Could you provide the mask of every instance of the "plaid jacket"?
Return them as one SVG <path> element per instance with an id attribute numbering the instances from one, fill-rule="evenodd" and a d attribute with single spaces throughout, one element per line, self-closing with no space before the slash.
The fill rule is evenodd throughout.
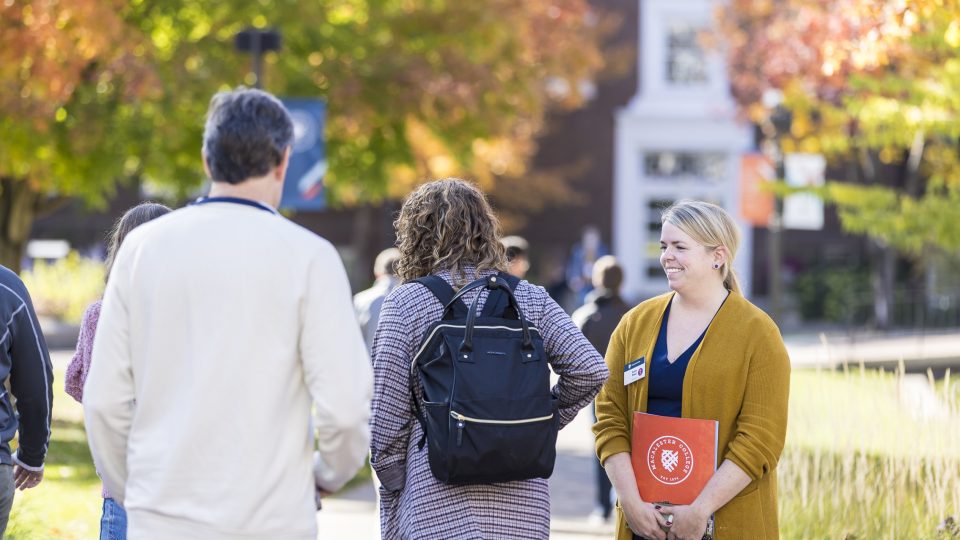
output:
<path id="1" fill-rule="evenodd" d="M 550 526 L 549 490 L 546 478 L 495 484 L 454 486 L 439 483 L 430 471 L 426 451 L 416 448 L 423 431 L 411 410 L 409 376 L 411 363 L 429 325 L 440 318 L 442 306 L 426 288 L 416 282 L 398 286 L 384 301 L 373 347 L 374 375 L 374 396 L 371 423 L 371 463 L 382 483 L 380 516 L 383 539 L 443 539 L 548 538 Z M 552 391 L 559 398 L 561 427 L 573 420 L 579 410 L 590 403 L 609 374 L 602 358 L 565 313 L 541 288 L 522 280 L 514 293 L 525 316 L 540 330 L 551 366 L 560 379 Z M 476 294 L 488 294 L 484 291 L 466 293 L 464 300 L 469 306 Z M 445 271 L 438 274 L 450 283 L 455 283 L 451 274 Z M 479 276 L 468 269 L 467 282 Z M 419 399 L 421 388 L 414 389 Z"/>

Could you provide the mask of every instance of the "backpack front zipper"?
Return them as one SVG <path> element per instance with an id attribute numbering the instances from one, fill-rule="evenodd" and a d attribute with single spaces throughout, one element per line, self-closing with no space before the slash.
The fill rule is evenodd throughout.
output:
<path id="1" fill-rule="evenodd" d="M 450 416 L 457 420 L 457 427 L 458 431 L 457 438 L 457 445 L 461 447 L 463 431 L 465 427 L 465 422 L 470 422 L 483 424 L 506 425 L 513 425 L 522 424 L 545 421 L 553 418 L 554 414 L 552 413 L 546 416 L 532 418 L 512 420 L 479 419 L 466 416 L 455 411 L 450 410 Z"/>

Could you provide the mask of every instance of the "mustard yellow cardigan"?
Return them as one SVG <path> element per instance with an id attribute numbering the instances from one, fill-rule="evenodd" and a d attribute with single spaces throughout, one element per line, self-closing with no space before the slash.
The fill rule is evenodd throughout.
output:
<path id="1" fill-rule="evenodd" d="M 717 539 L 778 539 L 776 466 L 784 445 L 787 421 L 790 363 L 779 330 L 769 317 L 739 294 L 731 292 L 709 327 L 701 343 L 690 360 L 683 380 L 682 417 L 719 420 L 718 467 L 727 458 L 740 467 L 752 480 L 748 486 L 715 514 Z M 602 464 L 611 455 L 631 451 L 632 412 L 646 412 L 649 376 L 625 387 L 623 381 L 624 365 L 644 356 L 647 374 L 665 309 L 674 292 L 645 301 L 626 314 L 612 335 L 605 359 L 611 375 L 596 398 L 597 421 L 593 429 L 596 436 L 596 451 Z M 617 508 L 617 540 L 631 540 L 631 534 L 618 503 Z"/>

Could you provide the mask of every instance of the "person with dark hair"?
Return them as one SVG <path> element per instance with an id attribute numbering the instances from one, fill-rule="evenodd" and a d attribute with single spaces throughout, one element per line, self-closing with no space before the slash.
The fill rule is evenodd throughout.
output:
<path id="1" fill-rule="evenodd" d="M 105 293 L 83 397 L 89 444 L 106 489 L 127 510 L 129 537 L 144 539 L 247 539 L 251 538 L 316 539 L 316 512 L 319 494 L 338 490 L 358 471 L 367 455 L 372 374 L 369 359 L 353 311 L 348 280 L 337 250 L 328 242 L 277 213 L 293 140 L 293 122 L 280 100 L 261 90 L 239 89 L 212 97 L 204 134 L 203 162 L 213 184 L 208 196 L 130 232 L 118 250 Z"/>
<path id="2" fill-rule="evenodd" d="M 424 432 L 411 407 L 411 399 L 423 401 L 423 389 L 418 378 L 411 382 L 411 364 L 430 324 L 440 319 L 444 307 L 427 286 L 411 280 L 436 275 L 457 291 L 478 278 L 490 277 L 506 269 L 504 249 L 499 239 L 498 221 L 484 195 L 472 184 L 453 178 L 423 184 L 406 199 L 395 223 L 400 253 L 398 275 L 404 282 L 385 299 L 373 347 L 375 387 L 372 420 L 371 464 L 380 481 L 382 537 L 387 539 L 512 538 L 548 538 L 550 529 L 549 487 L 546 478 L 461 485 L 443 483 L 432 473 L 426 448 L 417 449 Z M 561 428 L 570 422 L 591 400 L 608 375 L 600 356 L 545 290 L 520 279 L 513 292 L 525 319 L 540 332 L 548 362 L 560 379 L 552 389 Z M 490 291 L 473 288 L 462 296 L 467 307 L 476 299 L 481 312 Z"/>
<path id="3" fill-rule="evenodd" d="M 373 271 L 374 271 L 375 282 L 371 287 L 354 295 L 354 306 L 368 350 L 372 349 L 373 341 L 384 299 L 396 286 L 400 282 L 396 276 L 396 265 L 399 259 L 399 251 L 395 248 L 389 248 L 380 252 L 375 260 Z"/>
<path id="4" fill-rule="evenodd" d="M 65 392 L 78 401 L 83 403 L 83 387 L 90 368 L 93 344 L 102 303 L 102 299 L 92 303 L 83 314 L 76 350 L 66 370 L 65 381 Z M 109 275 L 118 250 L 126 237 L 133 229 L 147 222 L 169 213 L 171 209 L 162 204 L 147 202 L 138 205 L 128 210 L 115 224 L 110 234 L 106 267 L 106 279 L 109 280 Z M 100 540 L 122 540 L 126 538 L 126 512 L 112 497 L 104 486 L 102 490 L 103 503 L 100 530 Z"/>
<path id="5" fill-rule="evenodd" d="M 620 298 L 620 289 L 623 279 L 623 271 L 615 257 L 607 255 L 598 259 L 594 264 L 592 278 L 593 290 L 588 294 L 586 304 L 577 309 L 571 316 L 574 322 L 601 355 L 605 355 L 611 335 L 623 316 L 631 307 Z M 612 486 L 603 467 L 596 460 L 595 465 L 596 491 L 596 507 L 590 517 L 591 522 L 608 522 L 612 514 Z M 594 421 L 596 416 L 594 409 Z"/>
<path id="6" fill-rule="evenodd" d="M 51 433 L 52 390 L 53 374 L 47 347 L 28 291 L 18 276 L 6 267 L 0 266 L 0 319 L 4 324 L 0 330 L 0 380 L 9 382 L 0 396 L 0 540 L 4 535 L 16 489 L 24 490 L 36 487 L 43 480 L 45 459 Z M 10 450 L 10 442 L 19 431 L 18 446 L 15 453 Z"/>
<path id="7" fill-rule="evenodd" d="M 501 238 L 501 242 L 504 246 L 507 263 L 507 272 L 512 275 L 524 280 L 530 267 L 529 256 L 529 243 L 523 237 L 512 235 Z"/>
<path id="8" fill-rule="evenodd" d="M 583 229 L 581 240 L 572 247 L 566 270 L 567 283 L 573 294 L 572 301 L 572 310 L 584 305 L 587 295 L 593 290 L 592 277 L 594 263 L 601 257 L 610 253 L 602 239 L 600 229 L 595 225 L 590 224 Z"/>

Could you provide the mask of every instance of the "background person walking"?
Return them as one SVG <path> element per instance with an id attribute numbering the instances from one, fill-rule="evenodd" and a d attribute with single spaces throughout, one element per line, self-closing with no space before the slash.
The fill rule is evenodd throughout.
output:
<path id="1" fill-rule="evenodd" d="M 376 258 L 373 269 L 375 278 L 374 284 L 369 288 L 354 295 L 353 300 L 357 316 L 368 350 L 372 348 L 373 341 L 384 299 L 399 283 L 396 273 L 396 267 L 400 252 L 395 248 L 389 248 L 380 252 Z"/>
<path id="2" fill-rule="evenodd" d="M 598 259 L 593 268 L 592 282 L 594 289 L 587 295 L 587 303 L 572 314 L 573 321 L 601 355 L 605 355 L 613 331 L 631 307 L 620 298 L 620 289 L 623 279 L 623 270 L 614 257 L 607 255 Z M 600 461 L 595 461 L 596 495 L 596 507 L 590 517 L 591 521 L 607 522 L 612 514 L 612 485 Z M 596 412 L 594 408 L 593 415 L 596 422 Z"/>
<path id="3" fill-rule="evenodd" d="M 51 433 L 52 387 L 53 376 L 51 362 L 29 293 L 20 278 L 6 267 L 0 266 L 0 325 L 0 381 L 9 381 L 9 391 L 0 388 L 0 539 L 6 528 L 16 489 L 24 490 L 35 487 L 43 480 L 44 463 Z M 19 431 L 19 446 L 16 453 L 11 453 L 10 442 Z M 16 402 L 16 413 L 13 406 Z"/>

